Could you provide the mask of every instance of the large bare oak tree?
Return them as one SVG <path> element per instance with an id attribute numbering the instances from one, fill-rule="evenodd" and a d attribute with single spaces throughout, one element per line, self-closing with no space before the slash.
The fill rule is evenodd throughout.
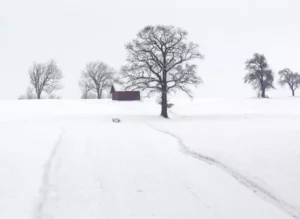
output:
<path id="1" fill-rule="evenodd" d="M 269 89 L 274 88 L 273 83 L 274 79 L 274 75 L 272 70 L 270 69 L 266 59 L 264 55 L 256 53 L 252 56 L 254 57 L 246 61 L 246 70 L 248 70 L 248 72 L 244 78 L 244 83 L 247 83 L 252 84 L 253 88 L 257 90 L 260 94 L 261 97 L 264 98 L 266 97 L 266 91 Z"/>
<path id="2" fill-rule="evenodd" d="M 103 91 L 109 89 L 113 83 L 116 79 L 116 74 L 115 70 L 110 67 L 106 64 L 102 62 L 92 62 L 88 63 L 83 71 L 79 82 L 79 86 L 80 86 L 83 92 L 83 98 L 88 98 L 90 90 L 91 91 L 96 92 L 98 100 L 99 99 L 101 99 Z"/>
<path id="3" fill-rule="evenodd" d="M 279 83 L 283 88 L 286 85 L 288 85 L 292 92 L 292 96 L 295 96 L 295 92 L 300 86 L 300 75 L 297 73 L 292 72 L 290 69 L 287 68 L 280 71 L 279 72 L 280 80 L 279 78 Z"/>
<path id="4" fill-rule="evenodd" d="M 125 80 L 126 86 L 127 89 L 145 91 L 149 95 L 153 93 L 159 93 L 161 96 L 161 115 L 166 118 L 168 118 L 167 106 L 168 102 L 168 94 L 172 92 L 182 91 L 191 96 L 191 91 L 188 85 L 197 85 L 201 83 L 201 79 L 197 74 L 195 64 L 190 64 L 189 61 L 197 59 L 202 59 L 203 57 L 198 50 L 198 45 L 192 42 L 187 42 L 187 32 L 172 26 L 160 26 L 147 26 L 138 33 L 136 39 L 126 45 L 126 49 L 128 53 L 127 61 L 127 65 L 122 68 L 122 74 Z"/>
<path id="5" fill-rule="evenodd" d="M 30 82 L 36 94 L 37 98 L 37 99 L 41 99 L 42 93 L 45 92 L 50 95 L 55 91 L 60 89 L 64 86 L 61 85 L 61 80 L 63 77 L 61 70 L 58 67 L 55 61 L 52 60 L 47 63 L 34 63 L 30 70 L 29 69 Z"/>

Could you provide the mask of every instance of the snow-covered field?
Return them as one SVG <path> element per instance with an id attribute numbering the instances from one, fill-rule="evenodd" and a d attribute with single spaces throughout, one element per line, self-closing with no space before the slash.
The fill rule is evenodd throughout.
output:
<path id="1" fill-rule="evenodd" d="M 300 218 L 300 98 L 270 99 L 249 99 L 218 99 L 176 100 L 168 121 L 159 117 L 159 106 L 152 101 L 134 102 L 113 102 L 109 100 L 74 101 L 60 100 L 20 101 L 0 101 L 0 218 L 11 219 L 131 219 L 135 218 L 210 219 L 271 219 Z M 111 123 L 114 117 L 120 118 L 122 123 Z"/>

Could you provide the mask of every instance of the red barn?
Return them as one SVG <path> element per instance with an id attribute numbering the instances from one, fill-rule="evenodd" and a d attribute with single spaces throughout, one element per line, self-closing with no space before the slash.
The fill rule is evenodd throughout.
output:
<path id="1" fill-rule="evenodd" d="M 114 86 L 113 84 L 111 88 L 112 100 L 125 101 L 135 101 L 140 100 L 140 92 L 138 91 L 116 91 Z"/>

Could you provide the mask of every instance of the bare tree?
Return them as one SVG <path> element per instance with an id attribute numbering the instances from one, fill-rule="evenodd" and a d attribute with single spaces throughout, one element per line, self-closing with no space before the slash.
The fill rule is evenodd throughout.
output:
<path id="1" fill-rule="evenodd" d="M 63 77 L 61 71 L 58 67 L 54 60 L 52 60 L 47 63 L 34 63 L 32 68 L 29 70 L 30 82 L 34 89 L 37 96 L 37 99 L 41 99 L 41 96 L 44 91 L 49 95 L 53 92 L 62 88 L 63 87 L 60 82 Z"/>
<path id="2" fill-rule="evenodd" d="M 82 91 L 82 95 L 81 98 L 84 99 L 90 99 L 90 95 L 92 91 L 93 93 L 94 85 L 91 81 L 84 80 L 80 80 L 79 82 L 79 86 L 80 86 Z"/>
<path id="3" fill-rule="evenodd" d="M 250 59 L 246 61 L 246 69 L 249 71 L 244 78 L 244 83 L 248 83 L 252 84 L 253 88 L 259 90 L 260 96 L 263 98 L 267 97 L 266 96 L 266 90 L 267 90 L 275 87 L 273 86 L 274 76 L 272 70 L 270 69 L 266 59 L 264 55 L 256 53 L 253 58 Z"/>
<path id="4" fill-rule="evenodd" d="M 187 63 L 190 61 L 196 59 L 202 59 L 203 57 L 198 51 L 198 45 L 192 42 L 187 42 L 187 32 L 172 26 L 147 26 L 138 33 L 136 39 L 126 45 L 126 49 L 128 53 L 127 61 L 127 65 L 122 68 L 122 74 L 127 85 L 126 89 L 145 91 L 148 96 L 154 93 L 159 93 L 161 96 L 161 116 L 168 118 L 167 106 L 168 102 L 168 93 L 175 92 L 179 90 L 184 92 L 191 97 L 191 91 L 187 85 L 197 85 L 202 82 L 196 71 L 196 65 Z"/>
<path id="5" fill-rule="evenodd" d="M 33 91 L 33 88 L 29 87 L 28 87 L 26 91 L 25 95 L 21 95 L 18 99 L 20 100 L 29 99 L 37 99 L 37 98 Z"/>
<path id="6" fill-rule="evenodd" d="M 48 99 L 61 99 L 61 97 L 57 95 L 53 94 L 50 94 L 48 97 Z"/>
<path id="7" fill-rule="evenodd" d="M 295 91 L 300 85 L 300 75 L 297 73 L 292 72 L 290 69 L 287 68 L 280 71 L 279 72 L 280 80 L 279 78 L 279 83 L 283 88 L 286 85 L 288 85 L 292 92 L 292 96 L 295 96 Z"/>
<path id="8" fill-rule="evenodd" d="M 91 90 L 86 90 L 84 91 L 83 89 L 81 99 L 98 99 L 97 96 L 98 95 L 94 92 L 89 91 Z"/>
<path id="9" fill-rule="evenodd" d="M 79 82 L 79 86 L 80 86 L 83 92 L 84 95 L 85 93 L 87 98 L 88 94 L 91 90 L 92 91 L 96 92 L 98 100 L 99 99 L 101 99 L 103 91 L 109 89 L 111 85 L 112 85 L 114 81 L 116 76 L 116 72 L 106 64 L 102 62 L 91 62 L 87 64 L 85 68 L 82 72 L 81 78 Z"/>

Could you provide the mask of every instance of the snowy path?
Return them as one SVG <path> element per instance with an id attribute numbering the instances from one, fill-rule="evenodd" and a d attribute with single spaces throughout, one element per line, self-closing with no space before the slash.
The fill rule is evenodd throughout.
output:
<path id="1" fill-rule="evenodd" d="M 56 158 L 63 136 L 64 133 L 62 132 L 59 137 L 56 143 L 55 143 L 49 158 L 47 162 L 44 167 L 44 172 L 42 180 L 42 184 L 41 184 L 39 192 L 40 192 L 38 201 L 37 206 L 36 218 L 43 218 L 42 212 L 44 208 L 45 204 L 48 200 L 48 195 L 49 195 L 51 191 L 49 190 L 51 189 L 50 180 L 51 175 L 49 174 L 51 173 L 53 164 L 56 159 Z"/>
<path id="2" fill-rule="evenodd" d="M 72 218 L 106 218 L 102 216 L 101 198 L 103 195 L 101 182 L 98 178 L 87 152 L 87 143 L 84 135 L 82 136 L 76 136 L 76 132 L 72 132 L 72 130 L 66 130 L 55 149 L 56 152 L 53 157 L 51 168 L 49 171 L 49 178 L 44 191 L 45 200 L 39 205 L 38 212 L 38 219 L 63 218 L 63 219 Z"/>
<path id="3" fill-rule="evenodd" d="M 139 124 L 83 123 L 76 125 L 66 123 L 60 140 L 55 145 L 50 157 L 51 163 L 46 170 L 47 180 L 44 180 L 43 198 L 37 209 L 37 219 L 75 219 L 122 218 L 126 219 L 139 218 L 176 218 L 197 218 L 201 217 L 210 219 L 227 218 L 270 218 L 279 219 L 290 218 L 288 215 L 259 198 L 222 171 L 184 155 L 178 149 L 177 142 L 164 134 L 160 134 L 143 124 Z M 134 130 L 139 130 L 140 138 L 135 135 Z"/>
<path id="4" fill-rule="evenodd" d="M 296 219 L 300 219 L 300 213 L 298 209 L 281 198 L 280 198 L 273 194 L 265 188 L 248 178 L 233 168 L 219 161 L 212 157 L 207 156 L 199 153 L 193 150 L 186 145 L 184 143 L 182 139 L 174 134 L 168 131 L 156 128 L 157 127 L 149 126 L 159 132 L 163 133 L 172 137 L 176 139 L 179 145 L 182 152 L 197 159 L 202 161 L 210 165 L 213 165 L 227 173 L 239 182 L 252 191 L 257 195 L 263 199 L 273 204 L 280 209 L 286 212 Z"/>

